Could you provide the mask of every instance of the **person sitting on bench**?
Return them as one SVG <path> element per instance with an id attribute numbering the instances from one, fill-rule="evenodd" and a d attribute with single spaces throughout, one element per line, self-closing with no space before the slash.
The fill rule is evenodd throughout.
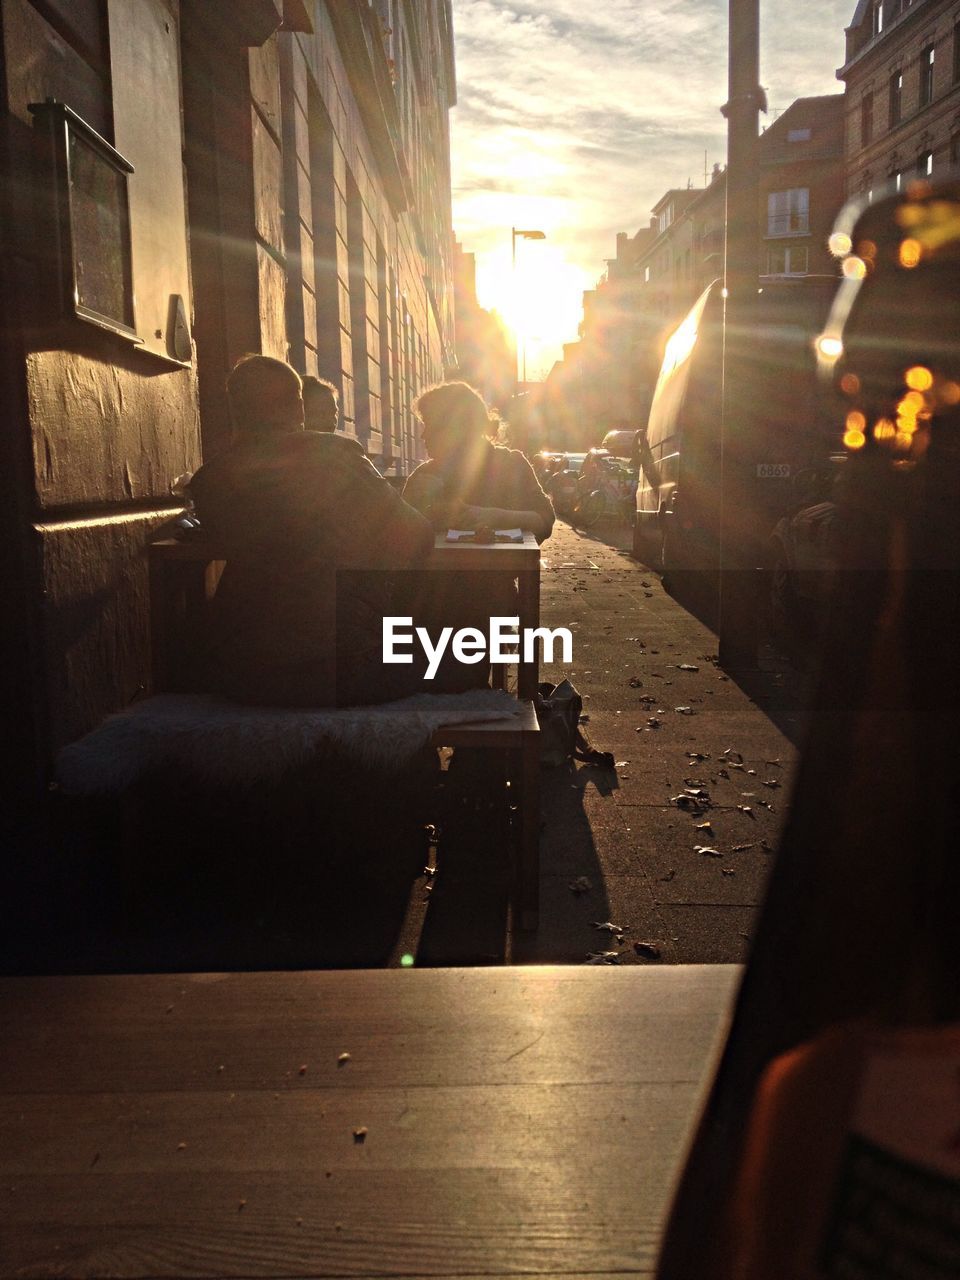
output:
<path id="1" fill-rule="evenodd" d="M 412 666 L 385 665 L 382 660 L 382 618 L 393 612 L 391 572 L 421 564 L 434 544 L 430 522 L 403 500 L 367 459 L 358 441 L 332 432 L 305 431 L 301 378 L 291 366 L 277 359 L 252 354 L 241 359 L 227 377 L 226 389 L 234 427 L 233 446 L 203 465 L 192 480 L 191 491 L 203 530 L 222 548 L 227 562 L 211 609 L 208 683 L 212 692 L 243 703 L 290 706 L 346 706 L 391 701 L 422 690 L 421 671 Z"/>

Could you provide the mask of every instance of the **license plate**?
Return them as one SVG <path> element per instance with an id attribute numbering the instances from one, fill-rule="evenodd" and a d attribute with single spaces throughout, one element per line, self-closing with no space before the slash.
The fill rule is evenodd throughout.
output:
<path id="1" fill-rule="evenodd" d="M 781 464 L 761 463 L 757 465 L 757 477 L 762 479 L 769 478 L 789 478 L 791 474 L 791 464 Z"/>

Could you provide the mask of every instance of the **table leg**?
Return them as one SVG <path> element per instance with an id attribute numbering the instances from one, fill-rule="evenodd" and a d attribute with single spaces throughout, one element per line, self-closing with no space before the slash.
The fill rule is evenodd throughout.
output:
<path id="1" fill-rule="evenodd" d="M 520 833 L 518 855 L 516 902 L 520 928 L 524 931 L 536 931 L 539 922 L 540 872 L 540 750 L 538 737 L 533 734 L 521 749 Z"/>
<path id="2" fill-rule="evenodd" d="M 540 578 L 539 565 L 534 569 L 518 573 L 518 603 L 521 633 L 526 629 L 537 628 L 540 624 Z M 533 661 L 528 663 L 520 662 L 518 669 L 518 697 L 522 700 L 534 700 L 538 689 L 541 643 L 539 639 L 535 642 Z"/>

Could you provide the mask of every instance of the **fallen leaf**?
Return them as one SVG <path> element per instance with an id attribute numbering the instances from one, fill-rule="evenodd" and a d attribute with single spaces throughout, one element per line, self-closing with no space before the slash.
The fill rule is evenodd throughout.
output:
<path id="1" fill-rule="evenodd" d="M 732 748 L 726 748 L 721 754 L 730 761 L 734 761 L 742 762 L 743 758 L 742 754 Z"/>
<path id="2" fill-rule="evenodd" d="M 368 1133 L 368 1129 L 362 1126 L 353 1130 L 353 1139 L 356 1144 L 363 1144 L 365 1141 Z"/>
<path id="3" fill-rule="evenodd" d="M 588 952 L 588 957 L 585 963 L 594 965 L 605 964 L 618 964 L 620 961 L 620 953 L 615 951 Z"/>
<path id="4" fill-rule="evenodd" d="M 691 811 L 698 815 L 702 810 L 701 806 L 696 797 L 686 794 L 683 794 L 672 797 L 670 802 L 677 807 Z"/>
<path id="5" fill-rule="evenodd" d="M 694 829 L 698 831 L 703 831 L 713 833 L 712 823 L 709 820 L 695 825 Z"/>
<path id="6" fill-rule="evenodd" d="M 338 1055 L 337 1063 L 339 1068 L 351 1060 L 351 1054 L 348 1052 L 343 1052 Z"/>
<path id="7" fill-rule="evenodd" d="M 591 922 L 591 926 L 597 930 L 614 934 L 622 934 L 628 926 L 623 926 L 608 921 L 606 922 Z"/>
<path id="8" fill-rule="evenodd" d="M 649 959 L 661 959 L 661 949 L 653 943 L 638 941 L 633 944 L 634 950 L 637 954 Z"/>
<path id="9" fill-rule="evenodd" d="M 587 876 L 580 876 L 569 883 L 568 887 L 570 891 L 578 895 L 584 893 L 589 892 L 592 888 L 592 883 Z"/>
<path id="10" fill-rule="evenodd" d="M 763 785 L 771 789 L 778 789 L 782 784 L 778 779 L 774 778 L 763 781 Z"/>
<path id="11" fill-rule="evenodd" d="M 712 847 L 699 845 L 694 845 L 694 851 L 700 855 L 718 858 L 722 858 L 724 856 L 722 852 Z"/>
<path id="12" fill-rule="evenodd" d="M 678 664 L 677 669 L 681 671 L 690 672 L 698 672 L 700 668 L 694 664 L 684 664 Z"/>
<path id="13" fill-rule="evenodd" d="M 721 874 L 725 876 L 733 876 L 737 873 L 733 868 L 721 868 Z"/>
<path id="14" fill-rule="evenodd" d="M 741 852 L 746 851 L 756 846 L 752 843 L 744 843 L 733 846 L 733 852 Z"/>
<path id="15" fill-rule="evenodd" d="M 695 714 L 694 710 L 688 706 L 676 706 L 674 709 L 677 714 L 692 716 Z"/>
<path id="16" fill-rule="evenodd" d="M 753 817 L 753 811 L 750 806 L 742 805 L 737 805 L 737 810 L 742 813 L 747 815 Z"/>

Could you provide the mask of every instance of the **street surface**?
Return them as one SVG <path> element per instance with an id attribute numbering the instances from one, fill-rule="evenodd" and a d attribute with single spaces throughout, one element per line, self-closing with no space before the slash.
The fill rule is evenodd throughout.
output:
<path id="1" fill-rule="evenodd" d="M 634 950 L 634 942 L 653 944 L 663 963 L 727 963 L 743 961 L 787 806 L 801 721 L 794 674 L 766 657 L 750 681 L 751 696 L 716 665 L 717 637 L 664 591 L 658 575 L 633 561 L 625 528 L 579 533 L 560 520 L 543 550 L 542 624 L 571 627 L 574 638 L 573 664 L 544 666 L 541 679 L 557 682 L 566 674 L 584 697 L 585 731 L 592 745 L 615 754 L 616 774 L 586 765 L 543 771 L 543 811 L 541 925 L 537 935 L 504 937 L 503 868 L 499 881 L 486 830 L 471 814 L 441 845 L 441 868 L 419 939 L 407 931 L 398 955 L 407 949 L 420 963 L 585 962 L 591 952 L 618 951 L 618 963 L 657 963 Z M 691 787 L 705 792 L 700 804 L 680 808 L 675 799 Z M 593 923 L 622 925 L 621 933 L 597 930 Z"/>

